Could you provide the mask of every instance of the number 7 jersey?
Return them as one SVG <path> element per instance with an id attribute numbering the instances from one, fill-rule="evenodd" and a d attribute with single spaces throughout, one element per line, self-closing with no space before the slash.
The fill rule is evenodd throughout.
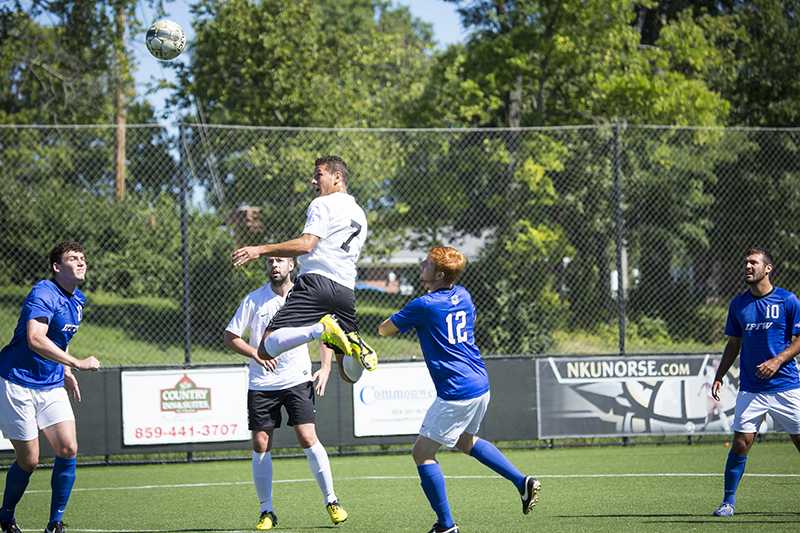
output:
<path id="1" fill-rule="evenodd" d="M 356 275 L 356 264 L 367 235 L 367 220 L 364 212 L 351 195 L 341 192 L 338 192 L 315 198 L 308 207 L 306 221 L 303 233 L 318 236 L 320 240 L 316 247 L 309 253 L 299 257 L 301 275 L 311 273 L 321 275 L 354 290 Z"/>

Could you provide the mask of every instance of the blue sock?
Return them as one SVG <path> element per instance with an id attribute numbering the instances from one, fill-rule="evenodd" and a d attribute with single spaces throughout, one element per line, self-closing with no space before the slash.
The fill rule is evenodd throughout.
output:
<path id="1" fill-rule="evenodd" d="M 437 516 L 437 523 L 440 527 L 447 528 L 453 527 L 454 523 L 450 510 L 446 492 L 445 481 L 439 463 L 428 464 L 418 465 L 417 469 L 421 480 L 421 485 L 425 494 Z"/>
<path id="2" fill-rule="evenodd" d="M 520 492 L 524 490 L 525 475 L 521 472 L 491 443 L 482 439 L 478 439 L 473 446 L 470 452 L 470 455 L 486 466 L 513 483 Z"/>
<path id="3" fill-rule="evenodd" d="M 9 469 L 7 475 L 2 507 L 0 510 L 0 521 L 7 523 L 13 520 L 16 506 L 22 497 L 27 487 L 32 472 L 27 472 L 22 469 L 14 462 Z"/>
<path id="4" fill-rule="evenodd" d="M 51 498 L 50 523 L 62 521 L 63 516 L 76 476 L 76 458 L 66 458 L 56 457 L 54 463 L 51 481 L 52 494 Z"/>
<path id="5" fill-rule="evenodd" d="M 723 503 L 728 503 L 735 506 L 735 497 L 738 485 L 744 473 L 747 457 L 747 455 L 738 455 L 732 450 L 730 450 L 726 461 L 724 477 L 724 494 Z"/>

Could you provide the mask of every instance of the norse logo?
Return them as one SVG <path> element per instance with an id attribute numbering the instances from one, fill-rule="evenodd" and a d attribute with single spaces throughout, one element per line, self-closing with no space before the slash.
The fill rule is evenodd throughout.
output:
<path id="1" fill-rule="evenodd" d="M 210 388 L 205 388 L 199 387 L 185 374 L 177 383 L 174 388 L 160 389 L 161 412 L 192 413 L 211 409 L 211 399 Z"/>

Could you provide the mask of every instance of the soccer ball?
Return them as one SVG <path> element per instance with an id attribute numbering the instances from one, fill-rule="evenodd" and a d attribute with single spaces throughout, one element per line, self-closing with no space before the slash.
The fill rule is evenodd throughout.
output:
<path id="1" fill-rule="evenodd" d="M 162 19 L 153 23 L 146 33 L 146 45 L 150 53 L 159 60 L 170 60 L 176 57 L 184 50 L 186 42 L 185 34 L 181 26 L 175 22 L 167 19 Z"/>

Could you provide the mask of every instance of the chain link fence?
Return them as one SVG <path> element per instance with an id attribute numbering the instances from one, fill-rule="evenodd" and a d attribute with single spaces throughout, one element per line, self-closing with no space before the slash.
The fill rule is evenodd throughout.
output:
<path id="1" fill-rule="evenodd" d="M 54 243 L 69 238 L 84 242 L 89 263 L 85 320 L 70 349 L 79 356 L 97 355 L 107 367 L 240 361 L 222 346 L 222 332 L 243 295 L 267 281 L 263 262 L 233 269 L 229 254 L 238 246 L 298 237 L 314 192 L 310 185 L 314 158 L 326 154 L 340 154 L 350 166 L 349 190 L 369 214 L 369 236 L 361 258 L 356 292 L 361 332 L 384 358 L 421 357 L 413 335 L 381 340 L 375 333 L 377 324 L 419 292 L 418 264 L 432 244 L 459 246 L 471 261 L 461 282 L 471 291 L 478 310 L 477 338 L 484 355 L 720 351 L 728 300 L 743 286 L 743 252 L 751 245 L 767 246 L 776 258 L 776 283 L 791 290 L 800 290 L 800 240 L 795 229 L 800 209 L 800 130 L 708 129 L 612 125 L 562 128 L 435 130 L 278 129 L 184 124 L 172 127 L 128 126 L 125 198 L 118 201 L 115 186 L 115 128 L 98 126 L 53 127 L 7 126 L 0 128 L 0 244 L 0 332 L 10 340 L 22 300 L 33 282 L 48 275 L 47 254 Z"/>

